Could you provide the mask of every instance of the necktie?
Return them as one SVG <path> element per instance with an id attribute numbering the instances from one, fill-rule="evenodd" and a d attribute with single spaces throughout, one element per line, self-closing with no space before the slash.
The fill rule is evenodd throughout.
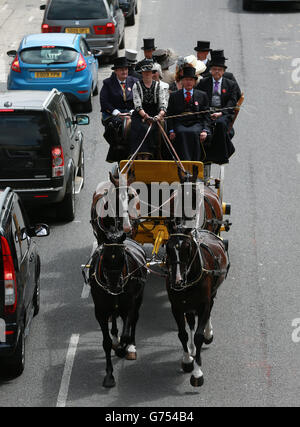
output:
<path id="1" fill-rule="evenodd" d="M 126 82 L 121 82 L 121 85 L 123 93 L 123 98 L 125 102 L 126 100 Z"/>
<path id="2" fill-rule="evenodd" d="M 219 89 L 219 84 L 220 82 L 219 81 L 215 81 L 214 84 L 214 88 L 213 92 L 216 93 L 218 93 Z"/>
<path id="3" fill-rule="evenodd" d="M 189 91 L 187 91 L 185 95 L 185 100 L 188 104 L 190 102 L 191 98 L 191 92 Z"/>

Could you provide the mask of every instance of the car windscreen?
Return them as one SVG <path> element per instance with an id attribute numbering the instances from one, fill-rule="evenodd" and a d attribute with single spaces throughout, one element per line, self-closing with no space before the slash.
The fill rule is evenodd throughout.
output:
<path id="1" fill-rule="evenodd" d="M 75 50 L 70 48 L 54 46 L 43 46 L 41 47 L 29 48 L 25 49 L 20 52 L 20 58 L 24 63 L 31 64 L 40 64 L 63 63 L 71 63 L 77 60 L 78 52 Z"/>
<path id="2" fill-rule="evenodd" d="M 25 151 L 30 150 L 42 152 L 48 152 L 51 145 L 51 132 L 47 118 L 47 116 L 42 112 L 18 112 L 14 112 L 4 113 L 0 112 L 0 153 L 2 149 L 11 150 L 19 150 L 21 149 Z"/>
<path id="3" fill-rule="evenodd" d="M 47 20 L 75 20 L 98 19 L 104 19 L 108 18 L 106 6 L 103 0 L 52 0 L 52 1 L 47 14 Z"/>

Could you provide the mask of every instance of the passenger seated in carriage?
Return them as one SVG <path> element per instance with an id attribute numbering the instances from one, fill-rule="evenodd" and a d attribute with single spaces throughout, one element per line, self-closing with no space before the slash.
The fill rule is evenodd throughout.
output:
<path id="1" fill-rule="evenodd" d="M 124 133 L 126 129 L 130 126 L 130 115 L 134 108 L 132 88 L 135 83 L 138 79 L 128 75 L 128 70 L 129 64 L 126 57 L 120 57 L 115 59 L 114 64 L 112 68 L 113 72 L 111 76 L 103 81 L 103 86 L 100 93 L 100 101 L 102 116 L 102 122 L 105 128 L 104 137 L 110 145 L 110 148 L 107 155 L 106 161 L 111 162 L 117 162 L 128 157 L 130 151 L 129 144 L 126 140 Z"/>
<path id="2" fill-rule="evenodd" d="M 142 73 L 142 80 L 135 83 L 132 90 L 133 94 L 134 110 L 132 117 L 131 131 L 130 140 L 131 154 L 135 153 L 145 137 L 143 144 L 139 149 L 137 158 L 145 160 L 156 158 L 157 154 L 158 129 L 157 124 L 153 121 L 153 117 L 160 121 L 164 118 L 168 104 L 168 97 L 164 88 L 160 83 L 161 82 L 152 79 L 153 70 L 154 64 L 152 60 L 146 59 L 140 63 L 140 69 Z M 150 124 L 153 124 L 147 136 L 146 136 Z"/>
<path id="3" fill-rule="evenodd" d="M 239 93 L 239 88 L 236 82 L 225 77 L 224 74 L 227 67 L 225 64 L 226 57 L 222 57 L 218 54 L 214 55 L 214 51 L 211 52 L 210 73 L 212 75 L 201 80 L 196 88 L 205 92 L 208 97 L 210 107 L 217 109 L 224 109 L 221 111 L 217 111 L 211 114 L 212 125 L 213 125 L 211 144 L 206 151 L 206 161 L 210 161 L 218 164 L 228 163 L 230 156 L 234 153 L 235 149 L 231 141 L 229 133 L 230 127 L 234 117 L 234 108 L 237 104 Z"/>
<path id="4" fill-rule="evenodd" d="M 194 88 L 198 79 L 195 68 L 189 66 L 183 68 L 182 83 L 183 88 L 170 94 L 169 104 L 167 112 L 167 116 L 181 115 L 185 113 L 188 115 L 172 119 L 167 120 L 168 124 L 169 136 L 180 159 L 182 160 L 203 161 L 204 155 L 203 144 L 208 142 L 210 134 L 210 122 L 209 113 L 199 114 L 187 114 L 209 110 L 209 101 L 206 93 Z"/>

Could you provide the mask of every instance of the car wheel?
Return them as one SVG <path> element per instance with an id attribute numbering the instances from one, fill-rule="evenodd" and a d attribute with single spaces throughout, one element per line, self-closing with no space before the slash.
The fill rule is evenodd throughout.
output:
<path id="1" fill-rule="evenodd" d="M 249 11 L 250 11 L 254 10 L 253 1 L 254 0 L 243 0 L 243 9 Z"/>
<path id="2" fill-rule="evenodd" d="M 136 0 L 135 10 L 135 14 L 139 13 L 138 12 L 138 5 Z"/>
<path id="3" fill-rule="evenodd" d="M 59 211 L 59 216 L 61 220 L 67 221 L 69 222 L 74 220 L 75 216 L 75 181 L 73 176 L 72 179 L 70 187 L 68 191 L 67 191 L 63 200 L 59 205 L 58 209 Z"/>
<path id="4" fill-rule="evenodd" d="M 15 377 L 19 376 L 23 373 L 25 366 L 25 337 L 24 328 L 22 325 L 21 329 L 16 347 L 14 352 L 11 356 L 1 359 L 1 364 L 4 372 L 10 376 Z"/>
<path id="5" fill-rule="evenodd" d="M 123 36 L 123 37 L 121 42 L 119 46 L 120 49 L 124 49 L 125 47 L 125 30 Z"/>
<path id="6" fill-rule="evenodd" d="M 78 171 L 78 176 L 84 179 L 83 180 L 83 181 L 81 189 L 82 188 L 84 188 L 85 173 L 84 156 L 84 151 L 82 150 L 80 159 L 80 163 Z"/>
<path id="7" fill-rule="evenodd" d="M 129 26 L 131 26 L 135 25 L 135 16 L 134 11 L 126 20 L 126 24 Z"/>
<path id="8" fill-rule="evenodd" d="M 81 106 L 83 108 L 81 108 L 83 112 L 88 113 L 92 112 L 92 101 L 91 97 L 92 95 L 90 94 L 88 101 L 82 103 Z"/>

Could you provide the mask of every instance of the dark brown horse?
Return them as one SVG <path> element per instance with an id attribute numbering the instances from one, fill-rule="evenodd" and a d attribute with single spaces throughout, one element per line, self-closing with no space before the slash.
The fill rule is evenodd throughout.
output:
<path id="1" fill-rule="evenodd" d="M 115 386 L 115 380 L 113 374 L 113 367 L 111 357 L 111 351 L 113 347 L 118 357 L 125 357 L 129 360 L 136 360 L 136 355 L 135 334 L 136 326 L 139 316 L 139 310 L 142 303 L 144 287 L 147 273 L 146 262 L 146 255 L 141 245 L 130 239 L 126 239 L 125 233 L 121 230 L 118 234 L 117 230 L 111 234 L 107 232 L 103 244 L 99 246 L 92 256 L 89 271 L 89 283 L 91 287 L 91 292 L 95 308 L 95 315 L 101 328 L 103 336 L 103 347 L 106 357 L 106 375 L 103 382 L 103 386 L 107 388 Z M 118 337 L 117 318 L 120 316 L 123 322 L 123 328 L 120 341 Z M 109 319 L 113 320 L 111 332 L 113 341 L 109 332 Z"/>
<path id="2" fill-rule="evenodd" d="M 185 372 L 193 372 L 190 381 L 192 386 L 197 387 L 201 386 L 204 381 L 201 365 L 201 350 L 203 343 L 209 344 L 213 339 L 213 333 L 210 318 L 213 302 L 219 287 L 226 278 L 229 267 L 229 262 L 227 252 L 221 238 L 206 230 L 194 230 L 184 229 L 179 227 L 171 235 L 166 245 L 166 263 L 168 271 L 166 286 L 173 314 L 178 327 L 178 336 L 182 344 L 184 352 L 182 363 L 182 367 Z M 186 330 L 186 321 L 190 329 L 190 343 L 188 346 L 189 336 Z"/>

